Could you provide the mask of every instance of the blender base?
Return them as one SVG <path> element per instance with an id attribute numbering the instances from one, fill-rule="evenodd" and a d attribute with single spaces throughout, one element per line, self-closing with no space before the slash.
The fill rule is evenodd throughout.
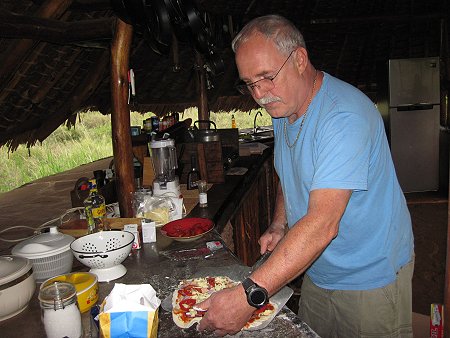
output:
<path id="1" fill-rule="evenodd" d="M 178 179 L 173 180 L 175 181 L 170 181 L 165 184 L 165 186 L 156 181 L 153 182 L 153 194 L 154 196 L 175 197 L 180 197 L 181 193 L 180 187 Z"/>
<path id="2" fill-rule="evenodd" d="M 169 216 L 171 221 L 174 220 L 179 219 L 183 217 L 183 197 L 182 197 L 179 183 L 178 178 L 174 181 L 167 182 L 164 189 L 161 186 L 159 182 L 155 181 L 153 184 L 153 196 L 158 197 L 164 197 L 168 198 L 172 201 L 173 205 L 173 210 L 171 210 Z"/>

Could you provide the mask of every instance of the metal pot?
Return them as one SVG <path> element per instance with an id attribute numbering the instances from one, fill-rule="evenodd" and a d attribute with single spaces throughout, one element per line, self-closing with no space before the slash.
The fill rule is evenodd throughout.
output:
<path id="1" fill-rule="evenodd" d="M 31 262 L 27 258 L 10 255 L 8 256 L 0 256 L 0 322 L 16 315 L 23 311 L 27 306 L 34 293 L 36 286 Z"/>
<path id="2" fill-rule="evenodd" d="M 216 125 L 213 121 L 207 120 L 198 120 L 194 122 L 194 128 L 197 122 L 198 123 L 207 123 L 214 126 L 214 129 L 198 129 L 194 130 L 194 138 L 196 142 L 220 142 L 220 135 L 217 131 Z"/>

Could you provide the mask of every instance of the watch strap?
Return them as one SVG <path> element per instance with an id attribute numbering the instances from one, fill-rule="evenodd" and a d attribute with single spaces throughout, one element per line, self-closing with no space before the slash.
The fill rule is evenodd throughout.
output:
<path id="1" fill-rule="evenodd" d="M 249 278 L 246 278 L 243 282 L 242 280 L 242 285 L 246 294 L 248 294 L 249 287 L 250 289 L 253 285 L 254 286 L 258 285 L 251 279 Z"/>

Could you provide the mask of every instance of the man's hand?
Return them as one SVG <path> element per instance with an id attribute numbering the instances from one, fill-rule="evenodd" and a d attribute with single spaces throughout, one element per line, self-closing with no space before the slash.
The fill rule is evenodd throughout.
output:
<path id="1" fill-rule="evenodd" d="M 212 294 L 208 299 L 203 302 L 196 305 L 196 307 L 207 310 L 207 312 L 197 326 L 197 331 L 207 331 L 213 333 L 218 336 L 224 336 L 228 334 L 234 334 L 240 331 L 248 321 L 256 308 L 249 305 L 242 285 L 239 285 L 235 287 L 222 290 Z"/>
<path id="2" fill-rule="evenodd" d="M 283 238 L 286 232 L 286 228 L 285 226 L 277 225 L 272 224 L 264 233 L 260 238 L 259 240 L 260 248 L 260 253 L 263 254 L 267 251 L 273 251 L 277 245 L 279 241 Z"/>

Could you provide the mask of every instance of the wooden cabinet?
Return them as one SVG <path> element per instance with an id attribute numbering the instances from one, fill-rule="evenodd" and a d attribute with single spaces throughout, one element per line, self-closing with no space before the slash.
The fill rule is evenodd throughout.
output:
<path id="1" fill-rule="evenodd" d="M 251 266 L 260 256 L 260 248 L 258 240 L 271 223 L 273 216 L 278 178 L 273 167 L 273 148 L 269 147 L 261 155 L 241 156 L 234 165 L 239 168 L 246 168 L 247 172 L 242 175 L 225 175 L 225 183 L 213 185 L 208 192 L 208 208 L 202 208 L 195 206 L 189 213 L 188 217 L 204 217 L 212 219 L 216 225 L 216 229 L 229 249 L 235 253 L 237 257 L 241 259 L 244 264 Z"/>
<path id="2" fill-rule="evenodd" d="M 233 237 L 235 254 L 248 266 L 253 265 L 260 255 L 260 247 L 258 241 L 260 237 L 268 227 L 272 220 L 276 194 L 276 188 L 278 181 L 273 165 L 273 156 L 269 156 L 256 172 L 254 176 L 250 178 L 249 188 L 243 196 L 234 214 L 230 219 L 234 232 Z"/>

